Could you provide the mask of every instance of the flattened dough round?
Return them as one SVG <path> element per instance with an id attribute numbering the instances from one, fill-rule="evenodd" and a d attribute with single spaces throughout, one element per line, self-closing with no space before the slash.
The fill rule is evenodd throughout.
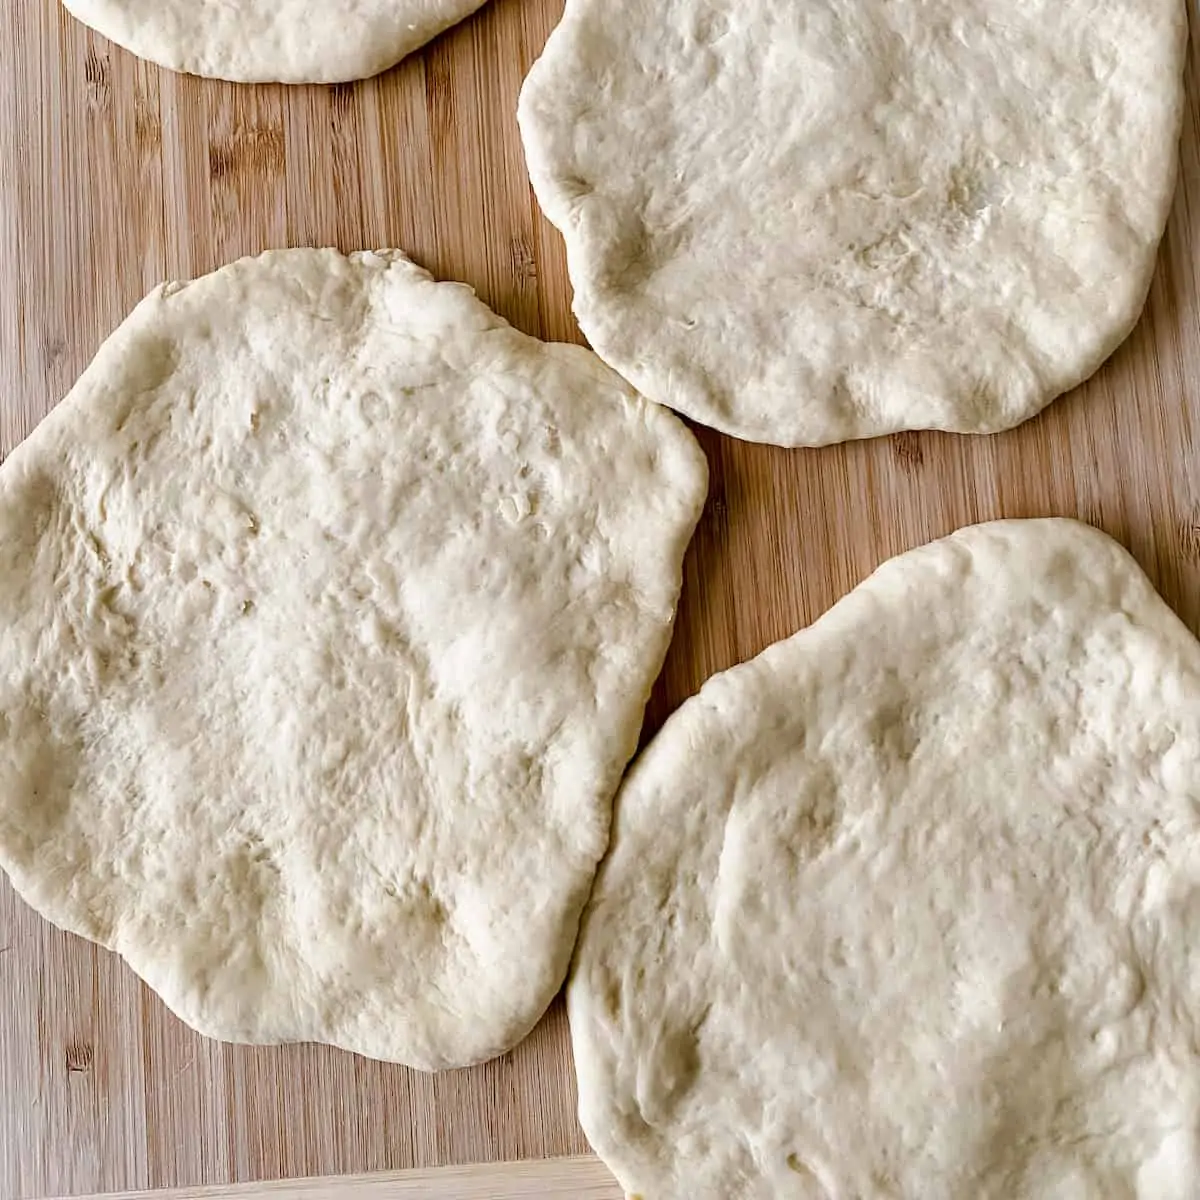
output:
<path id="1" fill-rule="evenodd" d="M 744 0 L 568 0 L 566 14 L 525 84 L 519 113 L 533 183 L 546 214 L 565 234 L 579 323 L 598 353 L 648 396 L 732 435 L 785 445 L 818 445 L 916 427 L 986 433 L 1014 426 L 1090 375 L 1131 330 L 1144 301 L 1172 197 L 1182 116 L 1186 17 L 1184 0 Z"/>
<path id="2" fill-rule="evenodd" d="M 672 717 L 635 766 L 618 796 L 613 842 L 586 913 L 568 994 L 585 1132 L 630 1193 L 659 1200 L 1190 1200 L 1200 1191 L 1200 646 L 1157 596 L 1130 557 L 1105 535 L 1072 521 L 1023 521 L 979 526 L 891 561 L 810 628 L 712 681 Z"/>
<path id="3" fill-rule="evenodd" d="M 138 56 L 177 71 L 241 82 L 332 83 L 368 78 L 388 68 L 482 6 L 485 0 L 62 0 L 73 16 Z"/>
<path id="4" fill-rule="evenodd" d="M 72 392 L 0 469 L 0 862 L 23 897 L 60 926 L 116 949 L 188 1024 L 213 1037 L 260 1043 L 313 1039 L 428 1069 L 477 1061 L 506 1050 L 532 1028 L 565 977 L 582 907 L 608 836 L 612 801 L 670 636 L 684 551 L 703 503 L 707 469 L 695 441 L 674 415 L 640 398 L 585 349 L 540 343 L 512 329 L 460 285 L 436 283 L 400 253 L 277 252 L 150 295 L 104 346 Z"/>

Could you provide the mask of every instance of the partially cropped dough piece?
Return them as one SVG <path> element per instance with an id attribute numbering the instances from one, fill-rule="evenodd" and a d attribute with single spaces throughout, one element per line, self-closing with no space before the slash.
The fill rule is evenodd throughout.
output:
<path id="1" fill-rule="evenodd" d="M 368 78 L 388 68 L 447 28 L 479 9 L 486 0 L 63 0 L 65 7 L 80 20 L 137 55 L 174 70 L 240 82 L 329 83 Z"/>
<path id="2" fill-rule="evenodd" d="M 636 765 L 618 797 L 613 844 L 585 916 L 568 996 L 585 1132 L 629 1192 L 654 1200 L 1189 1200 L 1200 1193 L 1200 648 L 1121 548 L 1092 528 L 1064 520 L 980 525 L 889 562 L 813 626 L 710 682 L 672 717 Z"/>
<path id="3" fill-rule="evenodd" d="M 520 118 L 533 183 L 546 214 L 565 233 L 578 322 L 598 353 L 647 395 L 734 436 L 787 445 L 816 445 L 914 428 L 986 432 L 1012 427 L 1091 374 L 1128 334 L 1142 308 L 1172 197 L 1182 115 L 1187 18 L 1183 0 L 868 0 L 785 3 L 772 0 L 568 0 L 565 15 L 522 90 Z"/>
<path id="4" fill-rule="evenodd" d="M 249 1043 L 312 1039 L 429 1069 L 471 1062 L 505 1051 L 532 1027 L 562 983 L 595 866 L 607 844 L 611 799 L 637 740 L 645 701 L 669 642 L 684 553 L 705 496 L 706 466 L 695 441 L 672 414 L 639 398 L 585 349 L 539 343 L 510 328 L 461 285 L 439 284 L 401 255 L 289 251 L 240 262 L 191 284 L 160 287 L 111 337 L 70 395 L 0 469 L 0 862 L 20 893 L 55 923 L 118 950 L 182 1019 L 208 1035 Z"/>

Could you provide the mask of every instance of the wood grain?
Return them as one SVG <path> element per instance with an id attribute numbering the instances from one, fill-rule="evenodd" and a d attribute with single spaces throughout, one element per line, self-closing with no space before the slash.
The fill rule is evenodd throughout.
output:
<path id="1" fill-rule="evenodd" d="M 420 55 L 376 81 L 330 88 L 237 87 L 166 74 L 113 48 L 69 19 L 53 0 L 5 0 L 0 9 L 0 458 L 15 446 L 71 385 L 102 339 L 160 278 L 196 276 L 240 254 L 291 244 L 403 248 L 439 275 L 464 280 L 524 331 L 553 339 L 575 339 L 561 240 L 539 215 L 526 183 L 513 111 L 520 80 L 560 13 L 562 0 L 496 0 Z M 485 1068 L 431 1078 L 318 1047 L 253 1049 L 212 1044 L 183 1029 L 115 957 L 58 933 L 20 904 L 0 880 L 0 1197 L 12 1198 L 356 1173 L 583 1154 L 563 1012 L 557 1005 L 527 1043 Z M 700 432 L 714 475 L 709 505 L 689 557 L 677 636 L 650 709 L 647 734 L 707 677 L 811 621 L 886 557 L 972 522 L 1000 516 L 1075 515 L 1099 525 L 1129 546 L 1165 596 L 1194 630 L 1200 623 L 1200 465 L 1194 443 L 1200 412 L 1200 149 L 1196 88 L 1190 84 L 1180 190 L 1144 321 L 1097 378 L 1018 431 L 985 439 L 919 433 L 818 451 L 780 451 Z"/>
<path id="2" fill-rule="evenodd" d="M 539 1162 L 481 1165 L 376 1175 L 339 1176 L 285 1183 L 255 1183 L 212 1188 L 111 1194 L 105 1200 L 618 1200 L 622 1200 L 623 1192 L 599 1160 L 588 1157 Z"/>

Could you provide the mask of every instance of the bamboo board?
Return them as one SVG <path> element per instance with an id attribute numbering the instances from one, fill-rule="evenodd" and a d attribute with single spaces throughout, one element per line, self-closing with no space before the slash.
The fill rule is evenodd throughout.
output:
<path id="1" fill-rule="evenodd" d="M 103 1200 L 624 1200 L 622 1191 L 600 1162 L 592 1157 L 537 1162 L 481 1165 L 377 1175 L 340 1176 L 280 1183 L 243 1184 L 202 1190 L 133 1192 L 110 1195 Z"/>
<path id="2" fill-rule="evenodd" d="M 521 329 L 546 338 L 575 340 L 561 240 L 539 215 L 525 179 L 513 108 L 522 77 L 561 12 L 562 0 L 497 0 L 398 69 L 373 82 L 330 88 L 239 87 L 172 75 L 138 62 L 75 24 L 53 0 L 8 0 L 0 9 L 0 458 L 64 395 L 103 338 L 150 287 L 164 278 L 196 276 L 240 255 L 282 245 L 399 246 L 440 276 L 464 280 Z M 22 906 L 0 879 L 0 1198 L 15 1198 L 207 1185 L 579 1155 L 587 1150 L 574 1117 L 575 1091 L 561 1005 L 512 1054 L 481 1068 L 431 1078 L 319 1047 L 256 1049 L 211 1044 L 183 1029 L 117 959 L 54 930 Z M 677 636 L 649 712 L 648 732 L 707 678 L 811 621 L 885 558 L 971 522 L 1002 516 L 1074 515 L 1100 526 L 1130 547 L 1166 598 L 1194 630 L 1200 625 L 1200 465 L 1194 444 L 1200 419 L 1200 147 L 1196 88 L 1190 79 L 1180 190 L 1145 318 L 1131 339 L 1093 381 L 1017 431 L 985 439 L 916 433 L 819 451 L 781 451 L 700 433 L 712 467 L 711 499 L 689 556 Z M 1193 33 L 1192 75 L 1200 55 Z"/>

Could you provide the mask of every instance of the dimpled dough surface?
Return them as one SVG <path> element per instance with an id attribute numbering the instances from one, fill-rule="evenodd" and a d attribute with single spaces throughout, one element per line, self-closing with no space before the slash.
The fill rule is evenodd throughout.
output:
<path id="1" fill-rule="evenodd" d="M 673 716 L 636 764 L 618 797 L 613 841 L 587 912 L 567 995 L 586 1134 L 629 1191 L 650 1200 L 1193 1200 L 1200 1192 L 1200 949 L 1200 649 L 1123 550 L 1101 533 L 1070 521 L 1027 521 L 978 526 L 889 562 L 812 627 L 712 681 Z"/>
<path id="2" fill-rule="evenodd" d="M 822 444 L 910 428 L 987 432 L 1015 425 L 1091 374 L 1129 332 L 1142 308 L 1172 196 L 1182 115 L 1186 14 L 1183 0 L 767 0 L 568 0 L 565 16 L 524 85 L 520 116 L 532 180 L 545 213 L 565 234 L 579 323 L 597 352 L 645 394 L 735 436 L 786 445 Z"/>
<path id="3" fill-rule="evenodd" d="M 366 78 L 386 69 L 480 7 L 485 0 L 64 0 L 65 7 L 78 19 L 134 53 L 171 69 L 234 81 L 302 83 L 338 82 Z"/>
<path id="4" fill-rule="evenodd" d="M 612 795 L 637 741 L 644 704 L 669 642 L 684 550 L 703 503 L 707 468 L 695 441 L 672 414 L 639 398 L 585 349 L 543 344 L 514 331 L 462 286 L 436 283 L 401 255 L 291 251 L 243 261 L 196 282 L 154 291 L 105 345 L 73 391 L 0 469 L 0 862 L 21 894 L 55 923 L 118 950 L 184 1020 L 208 1035 L 252 1043 L 312 1039 L 430 1069 L 501 1053 L 529 1031 L 562 983 L 595 866 L 607 843 Z"/>

